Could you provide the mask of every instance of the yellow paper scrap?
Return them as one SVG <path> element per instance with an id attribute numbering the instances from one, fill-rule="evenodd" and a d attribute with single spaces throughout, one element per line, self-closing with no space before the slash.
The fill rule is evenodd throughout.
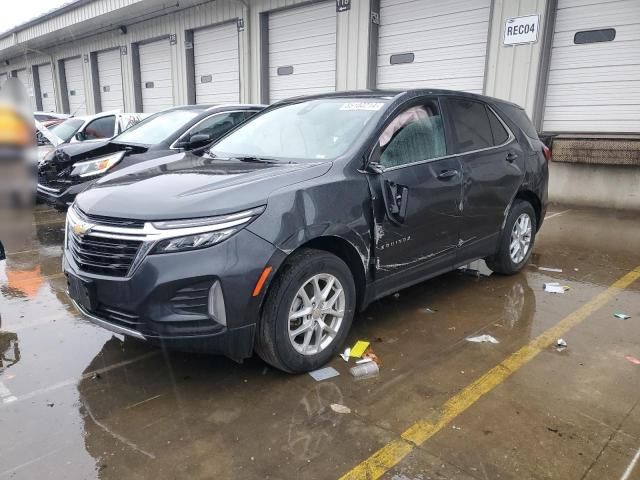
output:
<path id="1" fill-rule="evenodd" d="M 369 346 L 370 343 L 367 341 L 360 340 L 355 343 L 355 344 L 351 349 L 350 355 L 351 357 L 360 358 L 364 353 Z"/>

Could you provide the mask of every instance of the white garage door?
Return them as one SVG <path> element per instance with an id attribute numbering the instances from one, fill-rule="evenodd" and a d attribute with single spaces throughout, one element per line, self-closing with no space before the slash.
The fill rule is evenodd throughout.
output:
<path id="1" fill-rule="evenodd" d="M 38 66 L 38 73 L 40 88 L 42 107 L 42 111 L 47 112 L 56 112 L 56 103 L 54 87 L 53 74 L 51 64 L 45 64 Z"/>
<path id="2" fill-rule="evenodd" d="M 228 24 L 194 31 L 193 45 L 194 49 L 196 100 L 197 104 L 228 102 L 236 102 L 240 101 L 239 74 L 238 32 L 236 22 Z"/>
<path id="3" fill-rule="evenodd" d="M 34 110 L 36 109 L 33 86 L 31 80 L 31 76 L 29 74 L 27 69 L 22 69 L 17 71 L 17 77 L 23 84 L 26 90 L 29 100 L 31 108 Z"/>
<path id="4" fill-rule="evenodd" d="M 615 133 L 640 132 L 640 2 L 636 0 L 610 1 L 580 0 L 559 0 L 553 42 L 544 113 L 544 130 L 550 132 L 592 132 Z"/>
<path id="5" fill-rule="evenodd" d="M 121 54 L 119 49 L 115 49 L 97 53 L 97 61 L 101 107 L 101 111 L 124 110 L 123 82 L 122 77 Z"/>
<path id="6" fill-rule="evenodd" d="M 268 47 L 269 79 L 269 98 L 271 102 L 298 95 L 307 95 L 335 91 L 336 83 L 336 2 L 323 2 L 323 3 L 276 12 L 269 15 Z"/>
<path id="7" fill-rule="evenodd" d="M 83 67 L 82 59 L 78 56 L 77 58 L 69 59 L 64 61 L 64 66 L 68 100 L 69 106 L 69 113 L 73 115 L 84 115 L 87 113 L 85 93 Z"/>
<path id="8" fill-rule="evenodd" d="M 381 0 L 377 72 L 377 88 L 444 88 L 479 93 L 483 92 L 491 0 Z"/>
<path id="9" fill-rule="evenodd" d="M 173 92 L 171 60 L 170 55 L 170 45 L 167 39 L 139 45 L 139 50 L 141 83 L 143 112 L 148 113 L 156 112 L 173 106 Z"/>

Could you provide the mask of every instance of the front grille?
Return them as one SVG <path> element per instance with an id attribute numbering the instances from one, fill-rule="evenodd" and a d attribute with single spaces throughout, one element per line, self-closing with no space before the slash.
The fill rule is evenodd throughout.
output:
<path id="1" fill-rule="evenodd" d="M 69 231 L 68 248 L 75 262 L 82 271 L 93 274 L 120 277 L 126 277 L 143 241 L 111 238 L 105 238 L 89 234 L 81 236 Z"/>
<path id="2" fill-rule="evenodd" d="M 127 219 L 115 218 L 96 215 L 91 215 L 87 214 L 76 208 L 76 212 L 81 219 L 87 222 L 101 225 L 102 226 L 110 226 L 128 228 L 144 228 L 145 222 L 141 220 Z"/>

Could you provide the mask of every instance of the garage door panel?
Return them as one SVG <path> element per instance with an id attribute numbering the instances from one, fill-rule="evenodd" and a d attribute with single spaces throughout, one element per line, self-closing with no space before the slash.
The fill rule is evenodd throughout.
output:
<path id="1" fill-rule="evenodd" d="M 635 41 L 640 40 L 640 25 L 637 24 L 633 25 L 627 25 L 616 27 L 616 31 L 615 42 Z M 553 43 L 555 47 L 583 47 L 586 45 L 576 45 L 574 42 L 575 29 L 571 31 L 563 32 L 559 32 L 555 34 L 554 42 Z"/>
<path id="2" fill-rule="evenodd" d="M 601 3 L 581 6 L 576 5 L 572 8 L 568 8 L 564 7 L 565 2 L 559 2 L 557 14 L 556 18 L 555 31 L 560 32 L 574 30 L 576 26 L 581 30 L 604 28 L 620 25 L 635 24 L 640 17 L 640 3 L 636 0 L 625 0 L 606 4 Z"/>
<path id="3" fill-rule="evenodd" d="M 451 40 L 444 38 L 435 38 L 427 32 L 418 32 L 390 38 L 381 39 L 378 52 L 380 54 L 390 55 L 405 52 L 424 52 L 430 55 L 439 55 L 444 58 L 448 54 L 453 56 L 448 58 L 456 58 L 461 53 L 467 56 L 484 56 L 486 51 L 486 33 L 479 29 L 465 35 L 462 28 L 460 30 L 461 35 L 455 39 Z M 465 53 L 460 51 L 465 49 Z"/>
<path id="4" fill-rule="evenodd" d="M 308 54 L 304 57 L 300 57 L 296 59 L 296 64 L 304 64 L 316 62 L 335 62 L 335 49 L 331 46 L 321 46 L 305 49 Z M 292 56 L 291 52 L 277 52 L 270 55 L 270 66 L 275 67 L 285 65 L 292 61 Z"/>
<path id="5" fill-rule="evenodd" d="M 42 107 L 43 111 L 50 112 L 56 112 L 56 105 L 52 69 L 50 64 L 45 64 L 38 67 L 38 71 L 40 86 Z"/>
<path id="6" fill-rule="evenodd" d="M 461 6 L 446 12 L 437 13 L 428 8 L 422 14 L 418 11 L 411 12 L 409 11 L 389 8 L 381 9 L 381 16 L 384 14 L 385 24 L 390 25 L 398 24 L 409 31 L 414 31 L 425 28 L 429 29 L 446 28 L 459 25 L 463 25 L 477 23 L 479 18 L 482 18 L 488 14 L 487 9 L 486 2 L 482 2 L 479 8 L 474 8 L 471 5 L 468 9 Z M 427 7 L 431 7 L 431 2 L 422 0 L 418 3 Z"/>
<path id="7" fill-rule="evenodd" d="M 280 43 L 296 41 L 302 38 L 306 38 L 323 37 L 329 35 L 334 36 L 336 31 L 335 18 L 325 19 L 310 23 L 306 27 L 304 24 L 298 25 L 294 25 L 277 30 L 273 30 L 273 34 L 270 34 L 269 39 L 270 43 L 275 45 Z M 301 36 L 301 33 L 308 29 L 312 29 L 314 35 L 310 35 Z"/>
<path id="8" fill-rule="evenodd" d="M 87 114 L 84 79 L 83 64 L 81 57 L 64 60 L 64 68 L 67 92 L 66 92 L 68 101 L 69 113 L 76 115 L 83 115 Z"/>
<path id="9" fill-rule="evenodd" d="M 274 101 L 293 96 L 329 92 L 335 90 L 336 61 L 336 14 L 334 2 L 325 2 L 318 4 L 295 8 L 269 14 L 269 80 L 270 100 Z M 278 75 L 279 67 L 291 67 L 291 71 L 285 74 Z"/>
<path id="10" fill-rule="evenodd" d="M 610 133 L 640 131 L 640 2 L 627 0 L 611 2 L 595 2 L 591 0 L 559 0 L 556 26 L 554 32 L 544 111 L 543 130 L 550 132 L 589 132 Z M 574 45 L 575 32 L 602 28 L 615 28 L 616 36 L 614 41 Z"/>
<path id="11" fill-rule="evenodd" d="M 174 103 L 173 98 L 173 92 L 172 69 L 169 43 L 167 39 L 163 39 L 151 43 L 141 44 L 139 48 L 140 72 L 143 112 L 150 113 L 172 107 Z M 152 84 L 152 88 L 146 87 Z"/>
<path id="12" fill-rule="evenodd" d="M 121 54 L 119 48 L 107 51 L 97 53 L 97 55 L 99 89 L 100 91 L 101 111 L 124 110 L 123 82 L 122 77 L 122 71 Z"/>
<path id="13" fill-rule="evenodd" d="M 194 53 L 196 104 L 227 102 L 236 102 L 240 100 L 239 47 L 237 26 L 234 22 L 194 31 Z"/>
<path id="14" fill-rule="evenodd" d="M 278 29 L 300 25 L 304 23 L 312 23 L 319 22 L 323 20 L 331 19 L 335 22 L 335 4 L 333 9 L 329 9 L 326 3 L 319 3 L 319 4 L 296 9 L 296 8 L 273 13 L 269 21 L 271 28 Z"/>
<path id="15" fill-rule="evenodd" d="M 566 69 L 584 67 L 589 67 L 594 65 L 601 66 L 610 66 L 624 64 L 628 64 L 630 59 L 636 56 L 640 56 L 640 40 L 621 43 L 609 42 L 605 42 L 597 44 L 576 45 L 575 47 L 560 47 L 553 50 L 554 58 L 554 64 L 552 68 L 559 69 L 559 68 Z"/>
<path id="16" fill-rule="evenodd" d="M 483 88 L 487 38 L 489 28 L 490 0 L 456 1 L 426 0 L 411 1 L 381 0 L 378 54 L 377 86 L 381 88 L 409 88 L 434 86 L 456 89 L 462 84 L 466 90 L 481 92 Z M 409 63 L 391 64 L 392 55 L 413 52 L 413 61 Z"/>

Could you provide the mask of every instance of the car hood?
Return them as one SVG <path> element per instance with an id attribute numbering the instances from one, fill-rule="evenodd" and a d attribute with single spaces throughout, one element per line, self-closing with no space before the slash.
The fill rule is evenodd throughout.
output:
<path id="1" fill-rule="evenodd" d="M 270 193 L 285 186 L 305 181 L 325 174 L 331 167 L 331 162 L 298 164 L 278 163 L 259 163 L 203 158 L 187 152 L 160 158 L 122 169 L 99 180 L 90 188 L 76 198 L 76 205 L 87 214 L 119 218 L 146 220 L 168 220 L 212 216 L 232 213 L 266 204 Z"/>

